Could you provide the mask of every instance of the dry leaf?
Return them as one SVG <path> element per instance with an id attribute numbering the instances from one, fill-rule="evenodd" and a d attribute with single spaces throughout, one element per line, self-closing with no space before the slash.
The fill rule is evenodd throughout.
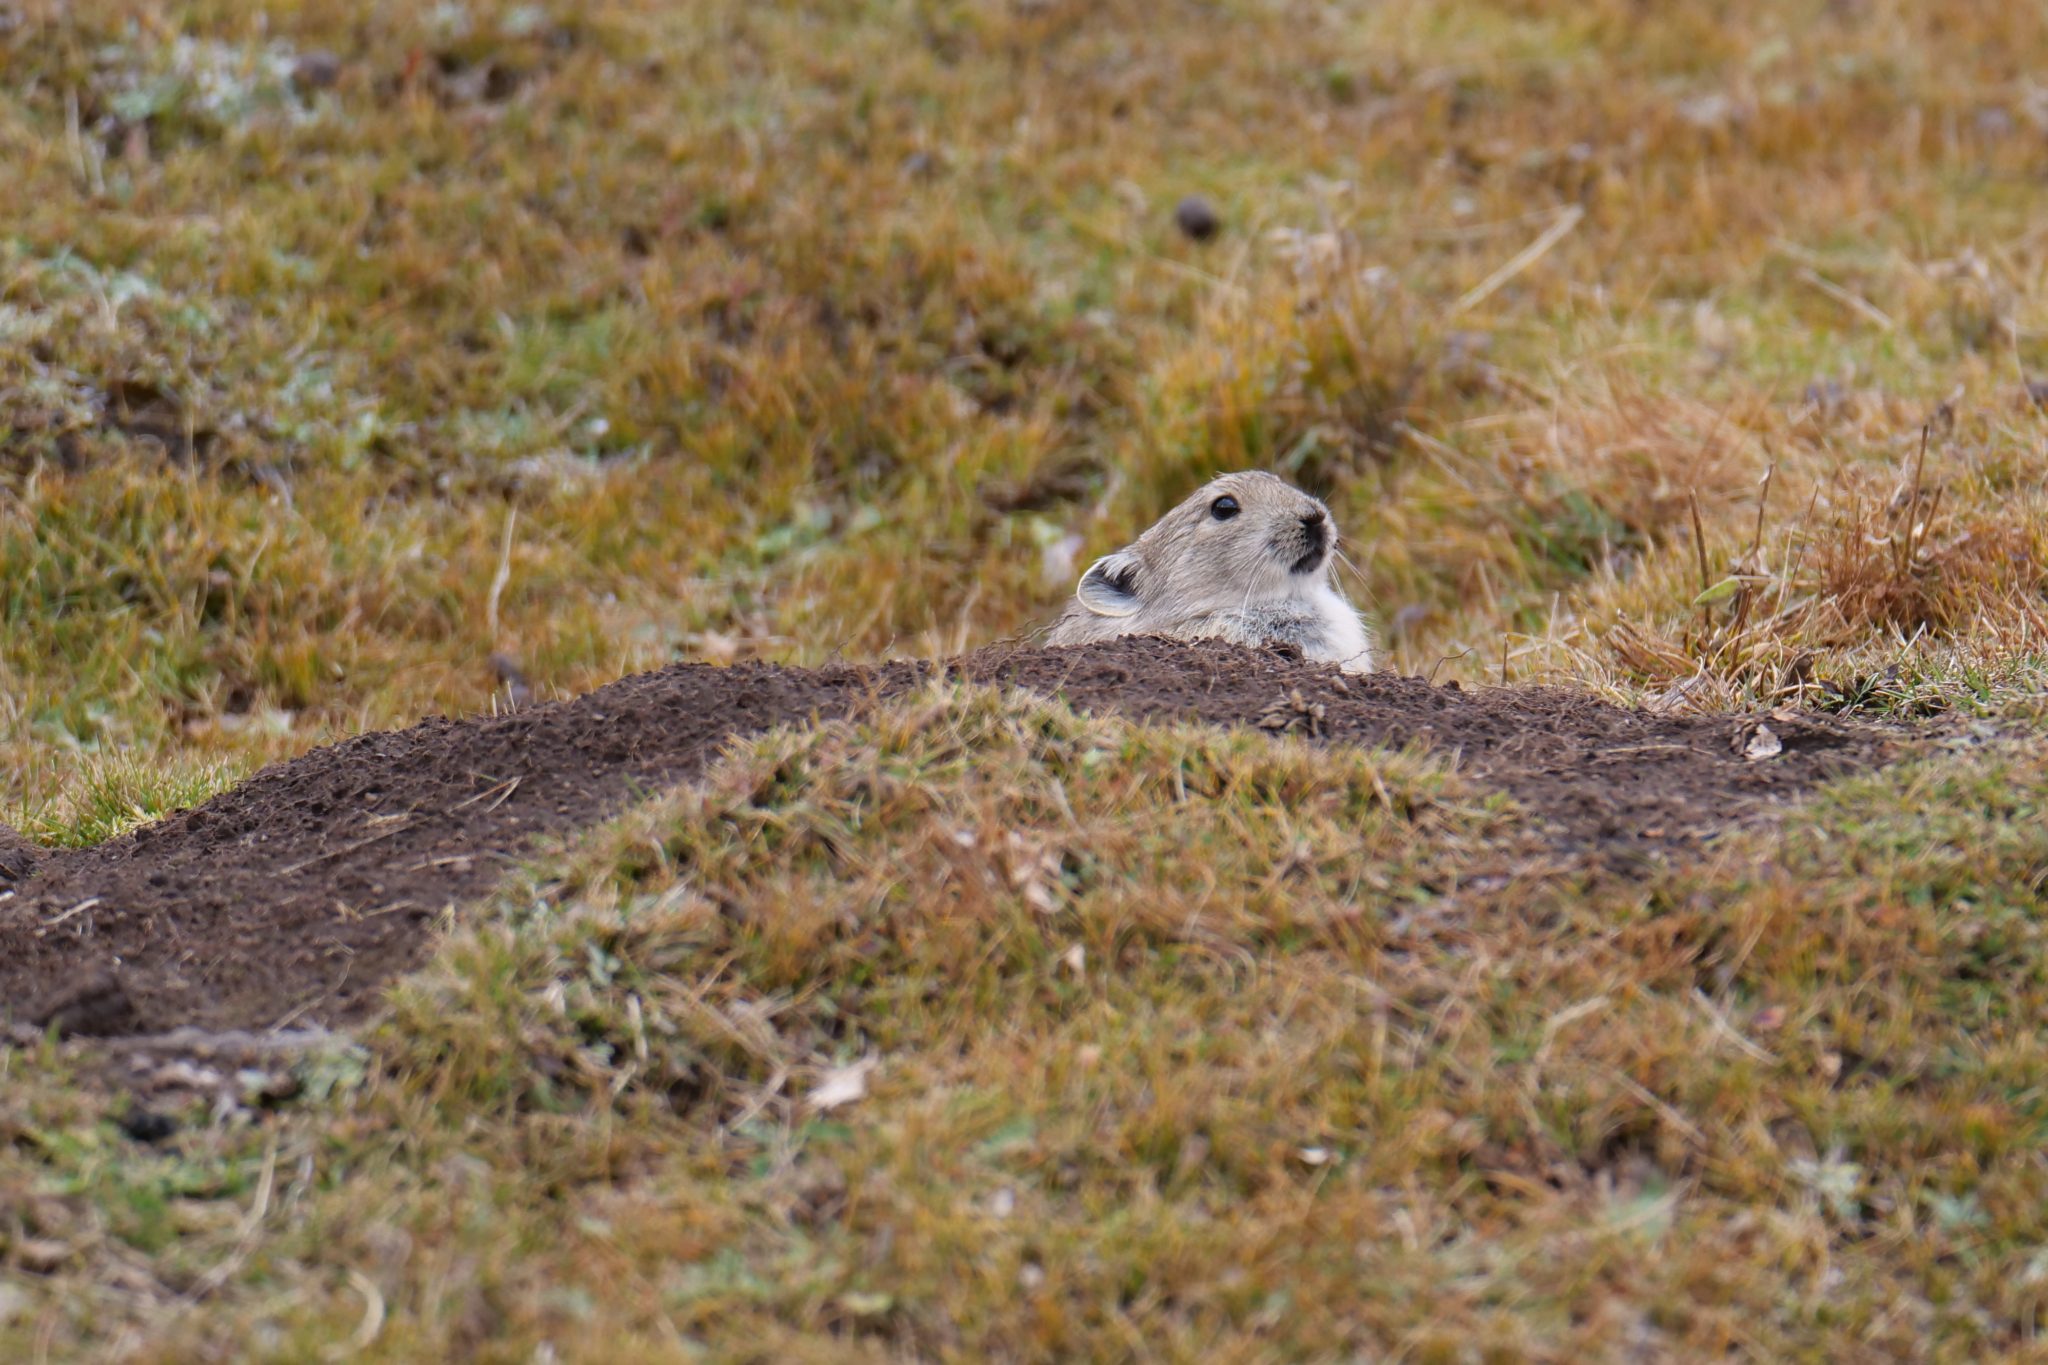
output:
<path id="1" fill-rule="evenodd" d="M 1326 708 L 1323 703 L 1306 701 L 1298 688 L 1289 690 L 1286 695 L 1275 701 L 1254 722 L 1261 728 L 1277 734 L 1299 729 L 1312 737 L 1322 736 L 1325 728 Z"/>
<path id="2" fill-rule="evenodd" d="M 820 1111 L 828 1111 L 860 1100 L 867 1095 L 867 1076 L 878 1064 L 878 1058 L 867 1057 L 850 1064 L 828 1069 L 808 1095 L 809 1105 Z"/>
<path id="3" fill-rule="evenodd" d="M 1774 757 L 1782 753 L 1784 746 L 1778 735 L 1767 726 L 1759 724 L 1748 738 L 1743 750 L 1743 755 L 1747 761 L 1757 761 Z"/>
<path id="4" fill-rule="evenodd" d="M 1059 881 L 1063 860 L 1060 852 L 1048 849 L 1011 831 L 1005 836 L 1006 850 L 1002 863 L 1011 888 L 1020 892 L 1028 905 L 1041 913 L 1052 914 L 1061 908 Z"/>

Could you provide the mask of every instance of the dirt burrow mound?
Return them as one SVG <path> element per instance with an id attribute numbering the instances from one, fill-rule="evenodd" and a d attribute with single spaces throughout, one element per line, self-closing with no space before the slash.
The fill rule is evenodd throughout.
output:
<path id="1" fill-rule="evenodd" d="M 0 823 L 0 886 L 24 878 L 42 854 L 41 848 L 9 826 Z"/>
<path id="2" fill-rule="evenodd" d="M 387 981 L 421 961 L 444 909 L 480 898 L 539 837 L 593 825 L 641 795 L 694 777 L 725 739 L 813 718 L 833 719 L 916 686 L 934 666 L 897 663 L 812 670 L 684 665 L 626 679 L 580 698 L 493 717 L 430 720 L 404 731 L 364 735 L 265 770 L 233 791 L 96 848 L 30 856 L 0 843 L 0 1011 L 8 1024 L 105 1037 L 192 1027 L 216 1030 L 332 1026 L 362 1017 Z M 1425 744 L 1458 754 L 1470 780 L 1506 790 L 1547 823 L 1560 849 L 1614 861 L 1694 844 L 1834 773 L 1879 762 L 1893 747 L 1893 733 L 1814 717 L 1658 717 L 1622 710 L 1570 691 L 1536 688 L 1463 690 L 1396 676 L 1347 677 L 1285 651 L 1136 639 L 1072 649 L 991 649 L 946 665 L 949 675 L 1062 695 L 1082 710 L 1294 732 L 1328 744 Z"/>

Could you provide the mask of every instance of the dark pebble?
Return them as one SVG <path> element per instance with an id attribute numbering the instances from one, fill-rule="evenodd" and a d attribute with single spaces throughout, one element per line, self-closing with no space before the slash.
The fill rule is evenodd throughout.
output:
<path id="1" fill-rule="evenodd" d="M 127 1136 L 136 1141 L 147 1144 L 157 1144 L 177 1134 L 180 1125 L 175 1118 L 136 1106 L 118 1121 L 118 1125 Z"/>
<path id="2" fill-rule="evenodd" d="M 1197 242 L 1205 242 L 1216 236 L 1223 224 L 1214 207 L 1202 196 L 1192 195 L 1183 199 L 1176 207 L 1174 215 L 1175 223 L 1184 235 Z"/>
<path id="3" fill-rule="evenodd" d="M 315 50 L 302 55 L 293 67 L 292 82 L 302 90 L 330 89 L 339 82 L 343 69 L 341 59 L 332 53 Z"/>

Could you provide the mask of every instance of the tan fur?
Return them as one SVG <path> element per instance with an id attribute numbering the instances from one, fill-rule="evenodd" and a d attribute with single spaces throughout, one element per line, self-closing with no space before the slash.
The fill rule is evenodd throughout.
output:
<path id="1" fill-rule="evenodd" d="M 1182 639 L 1219 638 L 1242 644 L 1290 643 L 1307 656 L 1358 673 L 1371 671 L 1371 641 L 1359 616 L 1329 579 L 1329 568 L 1338 537 L 1326 506 L 1269 473 L 1242 472 L 1219 476 L 1165 515 L 1127 548 L 1096 561 L 1078 583 L 1075 598 L 1048 632 L 1048 645 L 1080 644 L 1127 635 L 1156 635 Z M 1218 497 L 1235 497 L 1240 511 L 1225 521 L 1212 512 Z"/>

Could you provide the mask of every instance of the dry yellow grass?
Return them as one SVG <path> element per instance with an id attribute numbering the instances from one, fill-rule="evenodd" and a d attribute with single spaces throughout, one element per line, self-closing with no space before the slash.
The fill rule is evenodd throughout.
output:
<path id="1" fill-rule="evenodd" d="M 1756 648 L 1698 652 L 1693 495 L 1717 581 L 1749 548 L 1758 479 L 1776 468 L 1761 570 L 1816 607 L 1776 633 L 1848 684 L 1924 625 L 1986 663 L 2031 651 L 2035 584 L 1998 561 L 2031 550 L 2043 416 L 2022 394 L 2038 349 L 2040 96 L 2026 75 L 2042 21 L 2010 6 L 1751 6 L 1711 22 L 1626 7 L 878 5 L 851 10 L 611 4 L 387 11 L 30 5 L 0 41 L 11 89 L 0 124 L 17 210 L 4 250 L 4 507 L 6 804 L 55 834 L 76 804 L 56 748 L 114 746 L 151 761 L 252 764 L 355 727 L 488 702 L 491 652 L 509 650 L 543 691 L 570 690 L 670 658 L 939 652 L 1034 625 L 1063 592 L 1067 554 L 1125 535 L 1215 468 L 1272 465 L 1331 495 L 1401 664 L 1472 677 L 1517 668 L 1654 693 L 1701 665 L 1744 677 Z M 1907 585 L 1863 551 L 1932 411 L 1954 392 L 1957 426 L 1928 453 L 1929 525 Z M 1173 232 L 1170 205 L 1197 189 L 1221 206 L 1225 231 L 1203 247 Z"/>
<path id="2" fill-rule="evenodd" d="M 2048 276 L 2048 13 L 1996 0 L 1758 4 L 922 0 L 362 6 L 27 2 L 0 22 L 0 816 L 48 840 L 91 841 L 341 734 L 491 704 L 501 651 L 547 696 L 676 659 L 942 653 L 1031 629 L 1085 564 L 1219 468 L 1273 467 L 1328 497 L 1397 666 L 1452 678 L 1562 681 L 1657 705 L 2039 709 Z M 1814 817 L 1829 836 L 1752 846 L 1655 886 L 1518 884 L 1392 966 L 1367 937 L 1318 939 L 1293 903 L 1234 893 L 1189 943 L 1130 906 L 1131 940 L 1071 939 L 1131 974 L 1075 975 L 1008 893 L 962 917 L 877 910 L 903 1010 L 880 1012 L 833 919 L 792 920 L 789 944 L 732 941 L 689 900 L 604 928 L 673 871 L 554 871 L 567 926 L 480 927 L 451 945 L 364 1059 L 370 1079 L 260 1132 L 198 1129 L 177 1158 L 136 1158 L 49 1063 L 4 1055 L 0 1335 L 10 1357 L 306 1355 L 354 1336 L 368 1357 L 709 1350 L 728 1356 L 1338 1358 L 1345 1351 L 1570 1359 L 1635 1352 L 1975 1356 L 2033 1346 L 2041 1294 L 2038 764 L 1963 753 L 1863 784 Z M 839 1063 L 833 1028 L 890 1056 L 853 1121 L 746 1107 Z M 817 782 L 904 758 L 911 734 L 774 739 L 727 771 L 832 744 Z M 621 1017 L 672 1023 L 661 1059 L 704 1091 L 683 1105 L 619 1057 Z M 1514 820 L 1453 805 L 1407 856 L 1459 861 Z M 1302 830 L 1224 809 L 1208 833 L 1252 862 L 1287 857 Z M 952 856 L 922 816 L 859 831 L 843 857 Z M 715 793 L 641 812 L 625 841 L 699 838 Z M 797 861 L 731 869 L 744 894 L 821 906 Z M 1228 758 L 1295 766 L 1313 800 L 1344 800 L 1361 758 Z M 1410 875 L 1356 848 L 1318 866 L 1314 907 L 1347 877 Z M 619 988 L 606 953 L 630 973 L 707 973 L 712 997 Z M 1187 891 L 1156 847 L 1114 841 L 1125 877 Z M 1172 206 L 1199 191 L 1224 221 L 1206 245 L 1175 232 Z M 1197 739 L 1103 731 L 1161 761 Z M 703 1033 L 741 1001 L 764 1033 Z M 65 1249 L 52 1277 L 26 1277 L 27 1245 Z M 956 767 L 934 789 L 984 800 Z"/>

